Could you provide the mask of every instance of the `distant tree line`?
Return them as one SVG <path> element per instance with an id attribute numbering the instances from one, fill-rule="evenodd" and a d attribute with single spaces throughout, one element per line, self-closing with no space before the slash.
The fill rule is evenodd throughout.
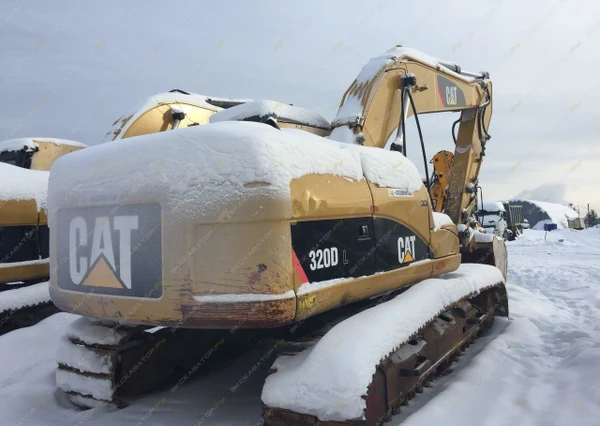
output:
<path id="1" fill-rule="evenodd" d="M 594 227 L 592 226 L 600 225 L 600 218 L 597 213 L 594 209 L 591 209 L 586 215 L 584 218 L 585 223 L 587 227 Z"/>

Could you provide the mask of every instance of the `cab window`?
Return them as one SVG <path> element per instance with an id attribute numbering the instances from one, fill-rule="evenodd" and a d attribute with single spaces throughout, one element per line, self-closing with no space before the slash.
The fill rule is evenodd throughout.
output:
<path id="1" fill-rule="evenodd" d="M 14 165 L 19 167 L 28 169 L 31 167 L 32 151 L 27 151 L 22 149 L 17 151 L 8 151 L 0 152 L 0 162 L 2 163 Z"/>

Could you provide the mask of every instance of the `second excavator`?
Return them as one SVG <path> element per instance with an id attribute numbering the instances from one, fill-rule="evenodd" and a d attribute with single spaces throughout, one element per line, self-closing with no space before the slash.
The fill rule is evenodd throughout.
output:
<path id="1" fill-rule="evenodd" d="M 126 405 L 133 394 L 147 392 L 229 356 L 241 356 L 249 342 L 272 338 L 277 356 L 262 393 L 264 423 L 276 425 L 310 425 L 328 421 L 370 426 L 384 421 L 452 363 L 455 356 L 493 323 L 494 315 L 508 316 L 506 289 L 506 250 L 502 240 L 481 231 L 473 215 L 477 199 L 478 176 L 488 140 L 493 88 L 487 73 L 466 73 L 457 65 L 399 46 L 369 61 L 346 92 L 333 123 L 310 111 L 277 102 L 247 101 L 212 114 L 207 125 L 135 137 L 122 144 L 104 144 L 63 157 L 52 169 L 49 190 L 52 300 L 61 309 L 86 316 L 72 323 L 58 352 L 57 384 L 78 406 L 95 407 L 99 403 Z M 407 157 L 406 119 L 414 116 L 426 170 L 427 158 L 418 118 L 420 113 L 461 112 L 453 160 L 446 191 L 433 211 L 427 170 L 424 182 L 416 166 Z M 173 128 L 185 117 L 172 109 L 158 118 Z"/>
<path id="2" fill-rule="evenodd" d="M 48 290 L 49 266 L 49 231 L 47 225 L 46 194 L 49 172 L 52 163 L 59 157 L 82 148 L 86 145 L 74 141 L 49 138 L 20 138 L 0 142 L 0 335 L 21 327 L 31 325 L 58 311 L 50 301 Z"/>

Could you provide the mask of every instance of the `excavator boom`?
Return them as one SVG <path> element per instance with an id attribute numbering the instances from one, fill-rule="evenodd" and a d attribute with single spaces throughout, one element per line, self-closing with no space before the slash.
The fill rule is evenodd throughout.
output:
<path id="1" fill-rule="evenodd" d="M 463 72 L 456 64 L 438 60 L 415 50 L 403 48 L 399 46 L 371 60 L 344 94 L 338 113 L 332 124 L 332 139 L 382 148 L 397 148 L 406 155 L 405 125 L 408 118 L 417 114 L 448 112 L 461 112 L 452 165 L 453 173 L 446 176 L 448 188 L 445 205 L 441 208 L 436 205 L 436 212 L 444 211 L 456 224 L 467 223 L 475 206 L 476 189 L 480 169 L 489 135 L 487 131 L 491 119 L 492 103 L 492 85 L 488 74 Z M 439 195 L 433 199 L 441 199 Z"/>

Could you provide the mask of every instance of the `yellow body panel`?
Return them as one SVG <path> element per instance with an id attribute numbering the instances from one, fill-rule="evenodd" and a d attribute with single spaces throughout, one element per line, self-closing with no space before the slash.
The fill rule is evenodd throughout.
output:
<path id="1" fill-rule="evenodd" d="M 368 216 L 371 214 L 372 198 L 370 190 L 366 180 L 356 181 L 339 176 L 329 175 L 306 175 L 301 178 L 292 180 L 290 184 L 292 199 L 292 216 L 294 220 L 345 219 L 343 218 Z"/>
<path id="2" fill-rule="evenodd" d="M 295 294 L 303 283 L 293 267 L 290 226 L 296 222 L 339 219 L 340 224 L 346 219 L 375 216 L 388 218 L 408 226 L 424 241 L 429 241 L 432 226 L 431 211 L 425 186 L 408 197 L 391 197 L 387 187 L 379 187 L 364 180 L 359 181 L 332 175 L 308 175 L 290 181 L 291 205 L 265 199 L 255 200 L 247 199 L 241 204 L 234 204 L 214 222 L 190 224 L 183 227 L 176 227 L 163 223 L 163 245 L 170 250 L 163 250 L 163 295 L 157 299 L 141 299 L 62 290 L 52 281 L 51 294 L 54 303 L 61 309 L 88 316 L 116 320 L 125 316 L 128 323 L 208 328 L 235 327 L 276 327 L 306 318 L 310 316 L 456 269 L 460 263 L 457 235 L 447 230 L 437 230 L 434 234 L 436 242 L 435 259 L 425 260 L 394 270 L 362 278 L 350 279 L 334 286 Z M 277 295 L 277 300 L 259 300 L 262 295 Z M 253 295 L 259 297 L 252 302 L 243 299 Z M 229 296 L 218 300 L 210 297 L 224 294 Z M 111 286 L 108 278 L 106 286 Z"/>
<path id="3" fill-rule="evenodd" d="M 28 199 L 24 200 L 8 200 L 0 202 L 0 226 L 17 226 L 30 225 L 34 226 L 38 225 L 38 219 L 39 221 L 37 202 L 33 199 Z M 43 217 L 46 217 L 44 213 Z"/>
<path id="4" fill-rule="evenodd" d="M 322 288 L 297 295 L 297 309 L 296 320 L 301 320 L 329 310 L 394 290 L 399 289 L 407 285 L 416 283 L 421 280 L 456 270 L 462 261 L 459 253 L 439 260 L 432 260 L 416 263 L 399 269 L 362 278 L 351 279 L 330 287 Z"/>
<path id="5" fill-rule="evenodd" d="M 83 148 L 82 146 L 70 145 L 67 143 L 58 144 L 41 140 L 34 139 L 33 142 L 38 145 L 38 150 L 33 155 L 30 170 L 49 171 L 52 165 L 58 158 L 71 152 L 73 152 Z"/>
<path id="6" fill-rule="evenodd" d="M 430 246 L 435 258 L 441 258 L 445 256 L 458 254 L 460 253 L 459 242 L 455 225 L 448 225 L 438 229 L 434 230 L 431 235 Z"/>
<path id="7" fill-rule="evenodd" d="M 13 199 L 0 202 L 0 227 L 27 226 L 35 226 L 39 232 L 39 227 L 47 224 L 47 213 L 45 209 L 39 207 L 35 199 Z M 0 283 L 40 280 L 49 277 L 49 265 L 48 258 L 41 262 L 34 259 L 35 263 L 27 262 L 16 262 L 2 263 L 0 269 Z M 37 146 L 37 150 L 32 154 L 30 170 L 49 171 L 53 163 L 60 157 L 69 153 L 83 148 L 83 146 L 69 144 L 65 141 L 61 143 L 55 143 L 41 139 L 32 139 Z M 20 241 L 14 241 L 16 248 Z M 37 245 L 39 246 L 39 239 Z"/>
<path id="8" fill-rule="evenodd" d="M 428 193 L 424 186 L 419 190 L 414 192 L 412 196 L 404 197 L 395 197 L 389 195 L 389 188 L 385 187 L 379 187 L 374 184 L 370 184 L 371 191 L 373 195 L 374 205 L 373 209 L 375 216 L 391 219 L 412 229 L 413 232 L 424 241 L 428 242 L 429 238 L 430 230 L 433 226 Z"/>
<path id="9" fill-rule="evenodd" d="M 49 275 L 49 263 L 47 258 L 45 261 L 35 262 L 37 263 L 22 262 L 18 262 L 3 264 L 0 268 L 0 283 L 16 282 L 23 281 L 32 281 L 47 278 Z"/>
<path id="10" fill-rule="evenodd" d="M 130 123 L 133 116 L 125 117 L 121 119 L 121 126 L 114 131 L 112 141 L 118 137 L 121 139 L 158 132 L 171 130 L 173 127 L 172 108 L 176 107 L 186 113 L 185 119 L 180 122 L 178 128 L 183 128 L 195 125 L 201 125 L 208 124 L 210 116 L 216 112 L 218 108 L 212 110 L 189 103 L 181 102 L 170 102 L 164 104 L 158 105 L 146 111 Z"/>

